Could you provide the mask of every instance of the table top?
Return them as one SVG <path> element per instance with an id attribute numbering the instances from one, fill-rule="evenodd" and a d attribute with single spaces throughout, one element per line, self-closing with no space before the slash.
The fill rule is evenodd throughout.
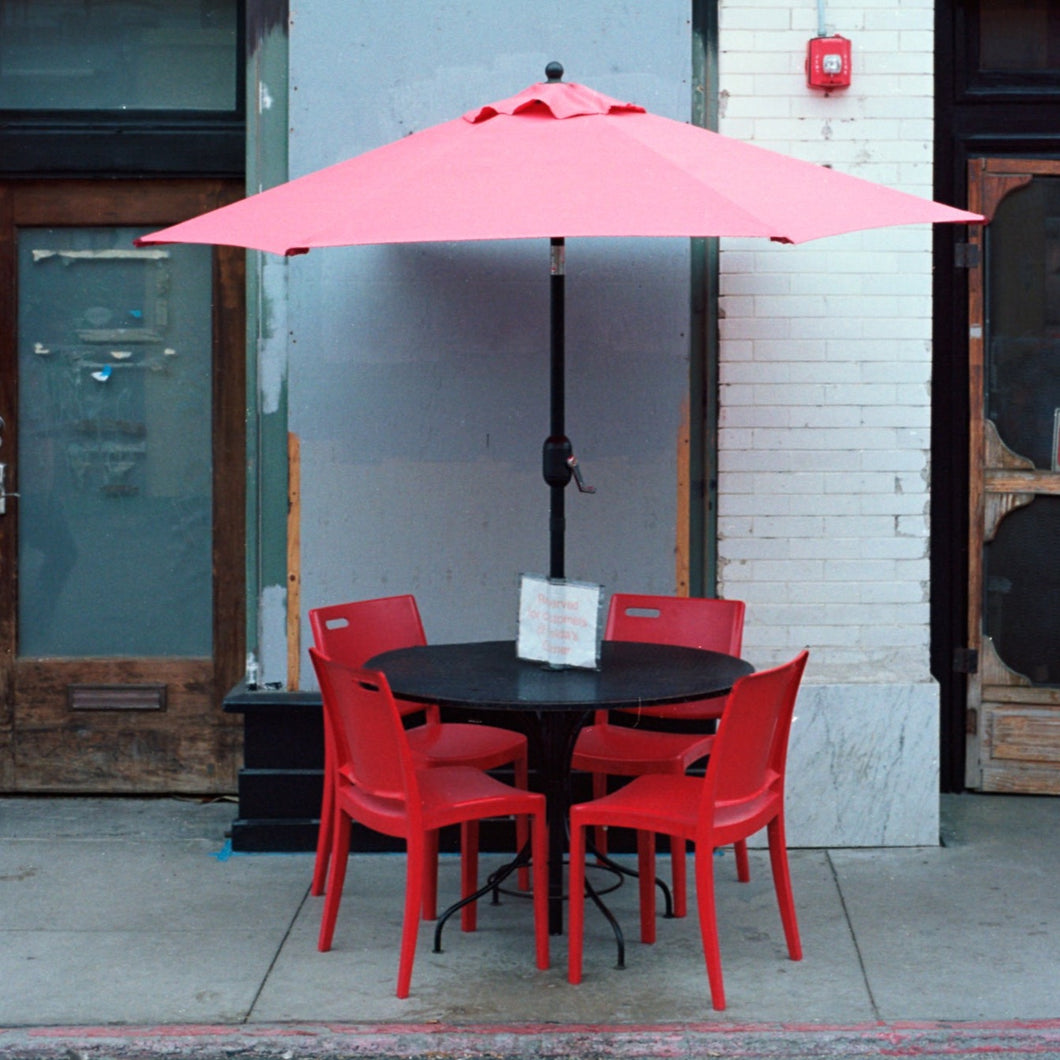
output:
<path id="1" fill-rule="evenodd" d="M 603 641 L 599 670 L 549 668 L 541 663 L 517 658 L 515 641 L 490 641 L 410 647 L 385 652 L 367 661 L 366 668 L 383 671 L 396 697 L 451 706 L 504 710 L 558 711 L 595 708 L 608 709 L 675 703 L 728 692 L 737 679 L 752 672 L 753 666 L 741 659 L 721 653 L 677 646 L 621 641 Z"/>

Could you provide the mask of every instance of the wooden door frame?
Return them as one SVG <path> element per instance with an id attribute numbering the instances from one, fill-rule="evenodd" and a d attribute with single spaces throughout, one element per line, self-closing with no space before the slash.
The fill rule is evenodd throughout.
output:
<path id="1" fill-rule="evenodd" d="M 968 422 L 967 340 L 968 332 L 966 258 L 953 252 L 966 239 L 963 226 L 938 225 L 934 233 L 931 550 L 931 671 L 940 686 L 940 770 L 942 791 L 964 791 L 966 759 L 967 612 Z M 1060 158 L 1060 94 L 1054 77 L 1027 78 L 1015 71 L 1002 82 L 985 83 L 979 75 L 974 25 L 977 0 L 935 0 L 934 98 L 935 102 L 934 199 L 956 205 L 967 203 L 967 160 L 972 157 Z"/>
<path id="2" fill-rule="evenodd" d="M 1011 777 L 1002 769 L 983 769 L 984 750 L 991 764 L 995 761 L 994 746 L 1012 744 L 1005 750 L 1015 764 L 1018 757 L 1017 746 L 1034 739 L 1033 726 L 1028 727 L 1023 719 L 1012 720 L 1008 737 L 990 715 L 1001 703 L 1032 703 L 1052 708 L 1058 699 L 1055 689 L 1034 686 L 1029 679 L 1006 668 L 983 629 L 983 547 L 1009 510 L 1039 493 L 1055 493 L 1056 480 L 1046 489 L 1030 461 L 1008 450 L 986 417 L 985 373 L 987 333 L 987 313 L 985 285 L 987 226 L 971 226 L 969 237 L 968 310 L 969 469 L 968 484 L 967 651 L 977 664 L 970 669 L 967 691 L 965 783 L 974 789 L 1040 792 L 1039 779 L 1032 767 L 1024 778 L 1014 764 Z M 1060 160 L 989 156 L 971 158 L 968 163 L 968 209 L 991 218 L 1007 195 L 1028 184 L 1037 176 L 1060 177 Z M 990 180 L 989 193 L 983 193 L 986 179 Z"/>
<path id="3" fill-rule="evenodd" d="M 245 572 L 246 392 L 245 251 L 222 247 L 214 249 L 212 336 L 215 359 L 212 377 L 213 481 L 213 663 L 202 673 L 213 676 L 206 693 L 220 716 L 222 698 L 243 673 L 245 653 Z M 0 359 L 16 365 L 17 279 L 16 228 L 100 225 L 161 227 L 242 197 L 242 181 L 191 178 L 151 180 L 29 180 L 0 182 Z M 13 734 L 15 693 L 13 682 L 17 666 L 17 535 L 10 522 L 0 528 L 0 736 Z M 0 371 L 0 413 L 7 421 L 0 458 L 10 466 L 8 490 L 18 490 L 17 418 L 18 414 L 17 372 Z M 7 738 L 0 760 L 0 790 L 12 790 L 15 783 L 13 740 Z M 15 500 L 1 520 L 16 520 Z M 234 776 L 235 761 L 226 765 L 225 773 Z"/>

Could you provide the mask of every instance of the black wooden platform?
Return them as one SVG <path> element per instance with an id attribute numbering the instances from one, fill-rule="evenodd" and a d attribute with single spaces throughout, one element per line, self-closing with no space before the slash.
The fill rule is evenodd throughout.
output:
<path id="1" fill-rule="evenodd" d="M 323 785 L 323 730 L 320 692 L 262 688 L 251 691 L 241 682 L 224 699 L 223 710 L 244 715 L 244 761 L 238 777 L 239 810 L 230 835 L 234 852 L 295 852 L 315 850 Z"/>

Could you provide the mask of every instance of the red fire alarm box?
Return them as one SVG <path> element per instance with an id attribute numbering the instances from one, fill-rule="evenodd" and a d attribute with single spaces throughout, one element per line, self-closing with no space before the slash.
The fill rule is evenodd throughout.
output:
<path id="1" fill-rule="evenodd" d="M 851 41 L 839 35 L 812 38 L 809 42 L 806 66 L 809 87 L 827 89 L 848 87 L 851 82 Z"/>

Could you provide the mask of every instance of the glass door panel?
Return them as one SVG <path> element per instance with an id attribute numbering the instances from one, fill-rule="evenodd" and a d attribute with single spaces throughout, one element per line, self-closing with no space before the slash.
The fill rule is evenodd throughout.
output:
<path id="1" fill-rule="evenodd" d="M 1032 462 L 1035 468 L 1057 471 L 1056 433 L 1060 412 L 1060 178 L 1039 177 L 1006 195 L 988 227 L 987 304 L 989 339 L 986 348 L 986 385 L 987 417 L 992 420 L 1006 446 Z"/>
<path id="2" fill-rule="evenodd" d="M 147 228 L 22 228 L 18 241 L 18 341 L 20 453 L 18 653 L 31 657 L 128 656 L 206 657 L 212 652 L 211 290 L 210 249 L 203 247 L 134 249 L 133 240 Z"/>
<path id="3" fill-rule="evenodd" d="M 985 389 L 986 416 L 1011 454 L 1008 464 L 1050 476 L 1058 470 L 1057 437 L 1060 426 L 1060 178 L 1039 176 L 1002 198 L 987 230 Z M 1038 684 L 1060 684 L 1060 555 L 1060 497 L 1025 494 L 1011 507 L 984 545 L 984 631 L 1007 666 Z"/>
<path id="4" fill-rule="evenodd" d="M 1060 686 L 1060 564 L 1055 560 L 1060 554 L 1060 496 L 1035 496 L 1028 505 L 1015 508 L 1000 523 L 993 539 L 985 544 L 983 551 L 985 596 L 984 627 L 1000 657 L 1007 667 L 1038 685 Z"/>

